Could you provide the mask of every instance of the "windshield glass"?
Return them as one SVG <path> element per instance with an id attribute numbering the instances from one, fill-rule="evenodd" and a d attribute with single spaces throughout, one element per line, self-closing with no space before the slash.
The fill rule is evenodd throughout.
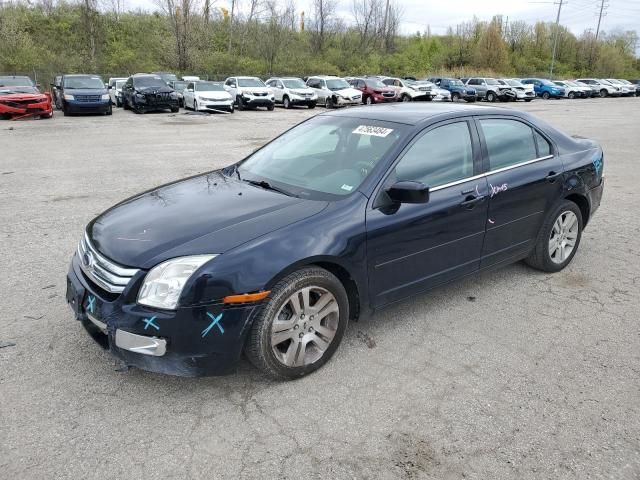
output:
<path id="1" fill-rule="evenodd" d="M 253 154 L 240 165 L 238 171 L 243 180 L 264 181 L 292 195 L 313 199 L 335 199 L 349 194 L 356 190 L 372 169 L 401 138 L 408 127 L 402 124 L 365 119 L 326 116 L 313 118 L 294 128 Z"/>
<path id="2" fill-rule="evenodd" d="M 265 85 L 260 79 L 256 78 L 239 78 L 238 81 L 238 86 L 243 87 L 264 87 Z"/>
<path id="3" fill-rule="evenodd" d="M 134 83 L 136 88 L 156 87 L 160 88 L 162 87 L 166 87 L 167 85 L 160 76 L 142 76 L 138 77 L 134 77 Z"/>
<path id="4" fill-rule="evenodd" d="M 367 86 L 374 88 L 384 88 L 388 87 L 380 80 L 376 79 L 366 79 L 365 82 Z"/>
<path id="5" fill-rule="evenodd" d="M 195 83 L 195 90 L 198 91 L 224 91 L 224 89 L 221 83 L 213 82 L 199 82 Z"/>
<path id="6" fill-rule="evenodd" d="M 332 91 L 345 89 L 350 87 L 349 83 L 347 82 L 343 79 L 327 79 L 326 81 L 326 85 L 328 89 L 332 90 Z"/>
<path id="7" fill-rule="evenodd" d="M 33 86 L 33 83 L 29 77 L 23 76 L 17 77 L 0 77 L 0 86 Z"/>
<path id="8" fill-rule="evenodd" d="M 37 88 L 30 86 L 14 86 L 10 87 L 6 86 L 7 87 L 0 87 L 0 95 L 11 94 L 15 94 L 26 93 L 31 94 L 40 93 Z"/>
<path id="9" fill-rule="evenodd" d="M 71 77 L 65 77 L 64 82 L 64 87 L 71 89 L 104 89 L 105 87 L 103 82 L 100 77 L 94 76 L 75 76 Z"/>
<path id="10" fill-rule="evenodd" d="M 452 86 L 460 86 L 458 87 L 464 86 L 462 82 L 459 80 L 455 79 L 451 79 L 450 81 L 449 79 L 449 85 Z"/>
<path id="11" fill-rule="evenodd" d="M 178 80 L 177 76 L 175 74 L 169 73 L 157 73 L 151 72 L 158 76 L 165 82 L 174 81 Z"/>
<path id="12" fill-rule="evenodd" d="M 404 79 L 406 80 L 403 80 L 405 84 L 410 85 L 408 86 L 415 85 L 419 82 L 412 80 L 408 79 L 410 80 Z"/>
<path id="13" fill-rule="evenodd" d="M 507 84 L 511 86 L 515 86 L 518 87 L 523 85 L 518 81 L 514 80 L 513 80 L 506 80 Z"/>
<path id="14" fill-rule="evenodd" d="M 486 79 L 486 83 L 489 85 L 498 85 L 500 84 L 497 80 L 493 79 Z"/>
<path id="15" fill-rule="evenodd" d="M 187 86 L 188 82 L 184 81 L 176 81 L 172 83 L 174 90 L 179 91 L 183 91 Z"/>
<path id="16" fill-rule="evenodd" d="M 118 89 L 122 89 L 122 86 L 125 84 L 126 80 L 122 80 L 120 81 L 116 81 L 115 88 Z"/>
<path id="17" fill-rule="evenodd" d="M 282 82 L 286 88 L 295 89 L 303 89 L 307 88 L 304 82 L 300 79 L 284 79 L 286 80 L 282 80 Z"/>

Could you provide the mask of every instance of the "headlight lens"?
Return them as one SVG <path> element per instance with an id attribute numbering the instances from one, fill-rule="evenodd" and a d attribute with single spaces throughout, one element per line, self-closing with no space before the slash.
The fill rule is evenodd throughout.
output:
<path id="1" fill-rule="evenodd" d="M 102 100 L 109 100 L 110 98 L 109 94 L 103 94 L 101 97 Z"/>
<path id="2" fill-rule="evenodd" d="M 74 100 L 74 96 L 69 94 L 64 94 L 64 99 L 67 100 L 71 101 Z"/>
<path id="3" fill-rule="evenodd" d="M 180 257 L 169 260 L 162 263 L 153 268 L 146 276 L 142 286 L 138 295 L 138 303 L 147 306 L 170 310 L 175 310 L 184 286 L 194 272 L 204 264 L 218 255 L 196 255 L 194 256 Z"/>

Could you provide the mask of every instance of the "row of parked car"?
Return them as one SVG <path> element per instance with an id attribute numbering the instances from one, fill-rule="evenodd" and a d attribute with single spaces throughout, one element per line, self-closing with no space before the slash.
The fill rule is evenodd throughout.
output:
<path id="1" fill-rule="evenodd" d="M 98 113 L 110 115 L 114 106 L 140 113 L 162 110 L 179 111 L 180 107 L 196 111 L 221 111 L 232 113 L 237 109 L 254 109 L 260 106 L 272 111 L 277 103 L 289 108 L 296 106 L 333 108 L 350 105 L 418 101 L 531 101 L 536 98 L 585 98 L 615 96 L 640 96 L 640 79 L 632 80 L 586 78 L 574 80 L 550 80 L 538 78 L 507 78 L 501 79 L 482 77 L 459 78 L 431 77 L 421 80 L 411 77 L 404 78 L 383 76 L 341 77 L 326 75 L 311 76 L 304 79 L 293 77 L 275 77 L 262 81 L 259 77 L 243 76 L 228 77 L 224 82 L 202 80 L 196 76 L 185 76 L 180 79 L 174 74 L 165 72 L 138 73 L 128 77 L 111 77 L 106 85 L 100 76 L 89 74 L 56 75 L 50 92 L 42 93 L 29 77 L 10 76 L 0 77 L 0 116 L 18 117 L 38 115 L 44 118 L 53 116 L 53 105 L 67 115 L 78 113 Z"/>

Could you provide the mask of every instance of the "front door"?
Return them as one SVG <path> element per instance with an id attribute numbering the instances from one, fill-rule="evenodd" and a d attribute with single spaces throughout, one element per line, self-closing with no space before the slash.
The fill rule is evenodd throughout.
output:
<path id="1" fill-rule="evenodd" d="M 485 155 L 485 166 L 489 190 L 489 207 L 486 236 L 483 249 L 481 268 L 511 262 L 526 255 L 532 249 L 543 221 L 547 213 L 562 193 L 562 163 L 549 140 L 530 125 L 512 117 L 481 118 L 477 121 Z"/>
<path id="2" fill-rule="evenodd" d="M 369 208 L 366 216 L 368 273 L 372 305 L 376 307 L 395 301 L 478 270 L 487 216 L 487 181 L 480 173 L 482 167 L 479 144 L 472 120 L 462 119 L 432 126 L 416 138 L 405 150 L 385 181 L 382 191 L 373 197 L 372 206 L 378 205 L 380 196 L 385 196 L 384 189 L 397 181 L 406 180 L 420 181 L 430 187 L 430 200 L 424 204 L 403 204 L 395 207 Z"/>

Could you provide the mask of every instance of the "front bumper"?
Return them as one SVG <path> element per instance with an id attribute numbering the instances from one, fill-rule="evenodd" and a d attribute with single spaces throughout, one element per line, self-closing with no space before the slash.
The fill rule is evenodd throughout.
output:
<path id="1" fill-rule="evenodd" d="M 261 307 L 258 303 L 240 305 L 232 307 L 216 302 L 204 306 L 179 308 L 175 311 L 157 310 L 138 305 L 136 301 L 137 292 L 146 272 L 140 272 L 132 278 L 125 290 L 120 295 L 108 294 L 87 278 L 80 268 L 78 256 L 74 254 L 68 274 L 66 300 L 89 334 L 101 345 L 126 364 L 147 371 L 182 376 L 203 376 L 228 374 L 233 372 L 241 355 L 245 339 L 252 322 Z"/>
<path id="2" fill-rule="evenodd" d="M 197 111 L 217 110 L 228 110 L 232 108 L 233 102 L 232 98 L 227 100 L 198 100 Z"/>
<path id="3" fill-rule="evenodd" d="M 387 96 L 376 94 L 371 95 L 374 99 L 376 103 L 384 103 L 395 102 L 398 100 L 397 96 Z"/>
<path id="4" fill-rule="evenodd" d="M 75 100 L 64 100 L 68 112 L 73 113 L 104 113 L 108 111 L 111 105 L 111 99 L 107 100 L 102 100 L 98 102 L 83 102 Z"/>
<path id="5" fill-rule="evenodd" d="M 270 106 L 274 105 L 274 100 L 267 96 L 251 96 L 246 94 L 241 96 L 242 101 L 245 106 L 253 107 L 256 106 Z"/>
<path id="6" fill-rule="evenodd" d="M 292 95 L 289 98 L 291 105 L 315 105 L 317 102 L 317 96 L 309 97 L 304 97 Z"/>
<path id="7" fill-rule="evenodd" d="M 50 102 L 48 101 L 37 102 L 39 101 L 31 102 L 0 102 L 0 116 L 15 117 L 40 116 L 50 116 L 53 112 L 53 108 Z"/>
<path id="8" fill-rule="evenodd" d="M 354 98 L 349 98 L 349 99 L 342 97 L 337 97 L 336 105 L 340 106 L 344 106 L 359 105 L 362 103 L 362 97 L 361 95 L 359 96 L 354 96 Z"/>

